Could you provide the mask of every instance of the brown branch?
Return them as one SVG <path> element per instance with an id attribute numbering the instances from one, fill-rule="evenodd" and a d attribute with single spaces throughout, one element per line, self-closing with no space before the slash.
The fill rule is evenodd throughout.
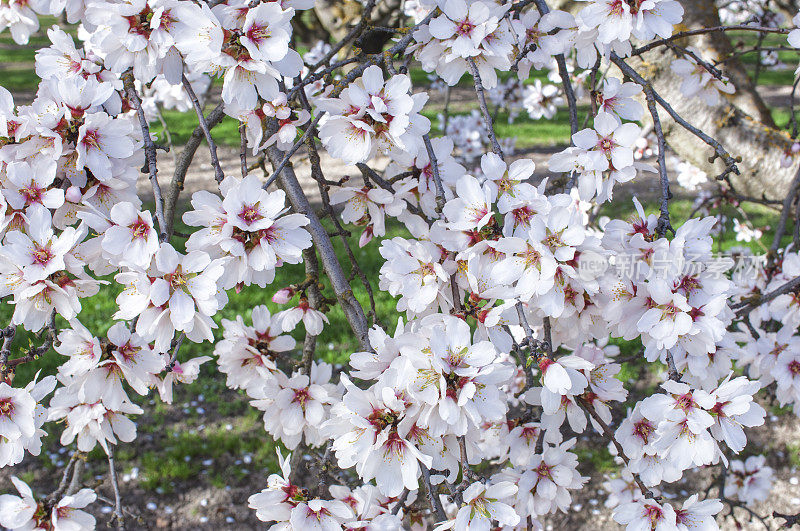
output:
<path id="1" fill-rule="evenodd" d="M 576 401 L 579 406 L 590 415 L 593 420 L 600 426 L 603 433 L 611 442 L 616 449 L 618 454 L 630 472 L 630 460 L 625 454 L 621 445 L 616 439 L 610 428 L 599 416 L 592 405 L 582 397 L 578 397 Z M 652 499 L 656 499 L 652 492 L 644 485 L 638 475 L 631 471 L 635 481 L 641 492 L 647 498 Z"/>
<path id="2" fill-rule="evenodd" d="M 442 213 L 445 203 L 445 194 L 439 170 L 438 161 L 431 143 L 429 135 L 425 134 L 423 137 L 423 141 L 428 155 L 437 193 L 436 200 L 437 206 L 436 210 L 440 215 Z"/>
<path id="3" fill-rule="evenodd" d="M 652 90 L 652 95 L 656 102 L 682 127 L 700 139 L 715 150 L 715 156 L 711 159 L 719 158 L 723 161 L 726 167 L 717 179 L 723 179 L 730 173 L 740 174 L 737 164 L 737 160 L 732 157 L 718 141 L 712 138 L 702 131 L 690 124 L 674 110 L 674 108 L 667 102 L 654 90 Z M 652 85 L 640 75 L 629 65 L 622 59 L 612 52 L 610 55 L 610 60 L 619 67 L 621 71 L 635 82 L 645 88 Z"/>
<path id="4" fill-rule="evenodd" d="M 672 194 L 670 190 L 665 158 L 666 144 L 655 101 L 654 91 L 652 85 L 648 84 L 644 89 L 647 106 L 652 118 L 654 131 L 658 144 L 658 169 L 662 192 L 660 211 L 660 215 L 658 220 L 657 233 L 659 237 L 665 236 L 668 231 L 675 232 L 671 225 L 668 202 L 672 198 Z"/>
<path id="5" fill-rule="evenodd" d="M 246 130 L 246 126 L 245 122 L 240 122 L 239 128 L 240 138 L 240 158 L 241 172 L 242 178 L 246 177 L 248 173 L 247 156 L 247 145 Z"/>
<path id="6" fill-rule="evenodd" d="M 424 464 L 420 462 L 419 465 L 421 469 L 427 497 L 432 510 L 434 511 L 439 522 L 443 522 L 447 520 L 447 517 L 443 507 L 441 501 L 434 491 L 430 478 L 430 471 Z"/>
<path id="7" fill-rule="evenodd" d="M 725 26 L 718 26 L 707 28 L 700 28 L 692 30 L 682 31 L 674 34 L 669 37 L 646 44 L 633 50 L 630 55 L 631 57 L 640 55 L 659 46 L 687 37 L 722 31 L 753 31 L 765 33 L 772 33 L 787 34 L 792 30 L 783 28 L 773 28 L 761 26 L 755 26 L 744 24 L 739 25 Z"/>
<path id="8" fill-rule="evenodd" d="M 394 194 L 395 190 L 391 183 L 387 181 L 374 170 L 365 164 L 363 163 L 357 163 L 356 165 L 361 172 L 365 182 L 372 181 L 380 187 Z M 423 212 L 417 207 L 406 202 L 406 208 L 412 213 L 424 218 L 425 216 Z"/>
<path id="9" fill-rule="evenodd" d="M 318 115 L 313 122 L 309 124 L 303 134 L 292 146 L 285 154 L 283 158 L 274 170 L 272 174 L 263 185 L 264 190 L 272 184 L 283 169 L 289 162 L 291 158 L 314 130 L 326 113 L 323 109 Z"/>
<path id="10" fill-rule="evenodd" d="M 562 53 L 554 56 L 565 94 L 568 104 L 570 125 L 571 129 L 571 134 L 575 134 L 578 130 L 577 102 L 569 75 L 564 54 Z M 537 8 L 542 16 L 546 14 L 550 11 L 545 0 L 535 0 Z"/>
<path id="11" fill-rule="evenodd" d="M 780 246 L 781 240 L 785 232 L 787 223 L 792 210 L 792 204 L 800 188 L 800 164 L 790 185 L 788 193 L 782 204 L 782 210 L 770 250 L 771 260 L 774 258 Z"/>
<path id="12" fill-rule="evenodd" d="M 309 281 L 305 292 L 309 303 L 309 307 L 315 310 L 320 310 L 324 299 L 320 291 L 318 282 L 319 270 L 319 265 L 314 246 L 303 250 L 303 260 L 305 268 L 306 276 Z M 311 375 L 311 370 L 317 343 L 317 336 L 311 334 L 307 332 L 304 339 L 303 350 L 302 367 L 304 372 L 310 379 Z"/>
<path id="13" fill-rule="evenodd" d="M 55 340 L 57 332 L 55 322 L 56 310 L 52 309 L 47 326 L 45 330 L 46 336 L 45 340 L 42 345 L 29 349 L 26 355 L 13 359 L 9 360 L 3 351 L 3 363 L 0 372 L 0 380 L 6 380 L 9 376 L 13 377 L 14 368 L 19 365 L 34 361 L 48 352 L 51 348 Z M 6 343 L 7 338 L 5 334 L 9 329 L 4 330 L 4 339 L 3 346 L 4 352 L 7 346 Z M 14 335 L 12 332 L 11 338 L 12 340 Z"/>
<path id="14" fill-rule="evenodd" d="M 787 514 L 783 514 L 773 510 L 772 516 L 775 518 L 781 518 L 786 521 L 780 526 L 783 528 L 790 528 L 800 523 L 800 513 L 795 514 L 791 515 Z"/>
<path id="15" fill-rule="evenodd" d="M 754 309 L 774 299 L 779 296 L 793 291 L 800 287 L 800 277 L 796 277 L 770 292 L 761 296 L 755 295 L 746 300 L 730 306 L 733 309 L 737 309 L 736 316 L 741 317 L 746 314 L 748 314 Z"/>

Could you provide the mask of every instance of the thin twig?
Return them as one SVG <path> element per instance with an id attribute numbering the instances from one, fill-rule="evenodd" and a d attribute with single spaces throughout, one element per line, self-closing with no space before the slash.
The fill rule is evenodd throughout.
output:
<path id="1" fill-rule="evenodd" d="M 795 175 L 790 185 L 788 193 L 783 201 L 781 214 L 776 229 L 772 244 L 770 248 L 770 255 L 773 260 L 780 247 L 782 237 L 785 233 L 787 223 L 792 210 L 792 205 L 800 187 L 800 165 L 798 165 Z"/>
<path id="2" fill-rule="evenodd" d="M 284 157 L 264 184 L 262 188 L 267 189 L 276 179 L 289 162 L 291 158 L 299 148 L 303 144 L 325 115 L 326 111 L 322 110 L 318 115 L 313 122 L 309 124 L 303 134 L 286 153 Z"/>
<path id="3" fill-rule="evenodd" d="M 407 499 L 410 491 L 405 487 L 402 493 L 395 503 L 395 505 L 392 509 L 391 514 L 396 515 L 398 514 L 400 510 L 404 507 L 405 502 Z"/>
<path id="4" fill-rule="evenodd" d="M 702 131 L 690 124 L 673 109 L 671 105 L 667 102 L 653 89 L 652 95 L 656 102 L 672 117 L 675 122 L 700 139 L 715 150 L 715 156 L 721 159 L 726 166 L 722 173 L 716 179 L 723 179 L 730 173 L 740 174 L 736 160 L 730 155 L 718 141 L 712 138 Z M 644 88 L 652 85 L 640 75 L 629 65 L 622 59 L 612 52 L 610 55 L 610 60 L 619 67 L 622 72 Z"/>
<path id="5" fill-rule="evenodd" d="M 47 326 L 45 331 L 46 337 L 42 345 L 29 349 L 26 355 L 13 359 L 9 360 L 4 352 L 4 361 L 0 370 L 1 375 L 0 380 L 6 380 L 8 376 L 16 366 L 26 363 L 34 361 L 49 351 L 54 343 L 57 333 L 55 317 L 57 311 L 53 309 L 50 314 Z M 6 337 L 7 328 L 4 332 L 4 346 Z M 13 332 L 10 337 L 13 338 Z"/>
<path id="6" fill-rule="evenodd" d="M 109 447 L 108 452 L 109 476 L 114 492 L 114 519 L 118 530 L 125 530 L 124 521 L 124 516 L 122 508 L 121 498 L 115 465 L 113 449 Z"/>
<path id="7" fill-rule="evenodd" d="M 469 57 L 468 63 L 474 82 L 475 89 L 481 111 L 484 117 L 486 124 L 487 133 L 489 137 L 493 152 L 502 158 L 504 158 L 502 150 L 496 138 L 492 119 L 490 115 L 486 101 L 485 92 L 479 71 L 473 59 Z"/>
<path id="8" fill-rule="evenodd" d="M 676 33 L 667 38 L 651 42 L 633 50 L 630 55 L 631 57 L 636 56 L 658 47 L 677 40 L 688 37 L 722 31 L 753 31 L 771 33 L 788 34 L 791 30 L 787 28 L 773 28 L 761 26 L 754 26 L 746 24 L 739 24 L 741 25 L 719 26 L 684 31 Z"/>
<path id="9" fill-rule="evenodd" d="M 420 463 L 420 465 L 428 499 L 432 509 L 435 513 L 439 522 L 443 522 L 447 520 L 447 517 L 438 495 L 434 492 L 430 477 L 430 471 L 424 464 Z"/>
<path id="10" fill-rule="evenodd" d="M 656 136 L 658 144 L 658 169 L 661 185 L 662 193 L 659 218 L 656 232 L 659 237 L 665 236 L 668 231 L 674 232 L 670 222 L 669 206 L 668 202 L 672 198 L 672 194 L 670 190 L 665 158 L 666 144 L 655 101 L 654 92 L 652 86 L 648 84 L 644 89 L 647 106 L 651 115 L 653 122 L 654 133 Z"/>
<path id="11" fill-rule="evenodd" d="M 51 493 L 47 498 L 49 502 L 55 503 L 62 495 L 66 489 L 70 480 L 72 471 L 76 462 L 80 457 L 80 452 L 76 450 L 72 454 L 69 461 L 65 467 L 62 477 L 56 490 Z"/>
<path id="12" fill-rule="evenodd" d="M 429 159 L 429 162 L 434 180 L 437 193 L 436 200 L 437 206 L 436 211 L 441 214 L 445 204 L 445 194 L 439 170 L 438 161 L 431 143 L 429 134 L 423 135 L 423 139 Z"/>
<path id="13" fill-rule="evenodd" d="M 158 224 L 160 241 L 165 241 L 167 234 L 167 225 L 165 221 L 163 200 L 160 186 L 157 179 L 157 149 L 151 137 L 148 123 L 143 109 L 141 100 L 136 91 L 133 75 L 131 69 L 122 75 L 123 83 L 128 99 L 136 111 L 139 121 L 142 133 L 144 144 L 144 149 L 147 165 L 149 172 L 149 177 L 154 196 L 156 220 Z"/>
<path id="14" fill-rule="evenodd" d="M 653 494 L 643 483 L 638 474 L 634 473 L 630 470 L 630 460 L 626 455 L 621 445 L 616 439 L 614 434 L 606 423 L 602 419 L 595 410 L 592 404 L 587 401 L 583 398 L 578 398 L 576 401 L 579 406 L 590 415 L 593 420 L 599 425 L 603 433 L 612 443 L 615 447 L 619 456 L 625 463 L 628 469 L 633 476 L 635 481 L 641 492 L 646 498 L 655 499 Z"/>
<path id="15" fill-rule="evenodd" d="M 246 126 L 246 122 L 240 122 L 239 128 L 240 138 L 240 158 L 241 172 L 242 178 L 246 177 L 248 173 L 247 156 L 247 145 Z"/>
<path id="16" fill-rule="evenodd" d="M 735 316 L 740 317 L 751 312 L 754 309 L 774 299 L 779 296 L 796 290 L 800 285 L 800 277 L 796 277 L 770 292 L 761 296 L 756 296 L 731 306 L 732 310 L 738 308 Z"/>
<path id="17" fill-rule="evenodd" d="M 570 125 L 571 129 L 571 134 L 575 134 L 578 130 L 577 102 L 572 85 L 567 67 L 565 58 L 563 53 L 555 55 L 555 59 L 557 64 L 559 74 L 568 104 Z M 535 0 L 537 8 L 542 16 L 546 14 L 550 11 L 545 0 Z"/>
<path id="18" fill-rule="evenodd" d="M 202 128 L 199 124 L 193 131 L 186 143 L 177 161 L 171 182 L 166 194 L 165 201 L 165 217 L 167 224 L 167 240 L 173 234 L 174 222 L 174 218 L 177 204 L 180 194 L 183 189 L 186 176 L 198 148 L 204 137 L 204 133 Z M 210 130 L 221 122 L 225 118 L 224 108 L 224 103 L 220 103 L 210 112 L 206 118 L 206 122 Z"/>
<path id="19" fill-rule="evenodd" d="M 182 76 L 182 83 L 192 103 L 198 118 L 199 124 L 204 134 L 209 147 L 211 159 L 215 172 L 215 178 L 217 183 L 221 183 L 224 178 L 224 174 L 221 167 L 217 154 L 217 147 L 211 135 L 210 128 L 203 113 L 200 103 L 189 81 L 183 73 Z"/>

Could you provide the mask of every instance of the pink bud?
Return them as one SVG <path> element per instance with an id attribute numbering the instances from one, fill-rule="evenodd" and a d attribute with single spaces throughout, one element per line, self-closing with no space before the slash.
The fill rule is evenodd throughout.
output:
<path id="1" fill-rule="evenodd" d="M 281 289 L 274 294 L 272 298 L 272 302 L 279 304 L 286 304 L 294 295 L 294 290 L 288 287 Z"/>
<path id="2" fill-rule="evenodd" d="M 794 143 L 791 147 L 791 151 L 796 154 L 799 150 L 800 152 L 800 143 Z"/>
<path id="3" fill-rule="evenodd" d="M 65 201 L 72 203 L 77 203 L 81 201 L 82 197 L 82 193 L 79 187 L 75 186 L 70 186 L 65 193 Z"/>
<path id="4" fill-rule="evenodd" d="M 359 239 L 359 247 L 362 248 L 368 244 L 372 240 L 374 235 L 373 232 L 373 226 L 369 224 L 363 231 Z"/>

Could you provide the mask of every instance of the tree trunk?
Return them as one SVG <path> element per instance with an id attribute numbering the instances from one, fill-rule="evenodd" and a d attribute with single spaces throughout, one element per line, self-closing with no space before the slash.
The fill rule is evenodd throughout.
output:
<path id="1" fill-rule="evenodd" d="M 318 0 L 314 9 L 319 22 L 336 42 L 342 40 L 360 20 L 365 7 L 357 0 Z M 402 8 L 402 0 L 379 0 L 372 12 L 371 21 L 373 25 L 393 28 L 398 27 L 405 18 Z M 355 45 L 366 53 L 379 53 L 392 36 L 389 32 L 372 30 L 365 33 Z M 345 47 L 342 53 L 347 53 L 350 47 Z"/>
<path id="2" fill-rule="evenodd" d="M 686 121 L 718 140 L 733 157 L 743 157 L 738 165 L 741 175 L 730 174 L 730 180 L 737 192 L 748 196 L 781 199 L 785 196 L 796 168 L 782 168 L 779 163 L 783 153 L 793 143 L 788 135 L 776 128 L 769 110 L 753 85 L 743 64 L 737 60 L 725 61 L 723 70 L 736 87 L 736 93 L 729 96 L 724 95 L 719 104 L 710 107 L 697 98 L 687 98 L 680 93 L 680 80 L 671 72 L 670 63 L 679 56 L 669 48 L 660 47 L 628 61 Z M 679 156 L 705 171 L 712 178 L 721 173 L 724 167 L 721 161 L 708 162 L 714 151 L 691 133 L 676 124 L 662 109 L 660 115 L 667 142 Z M 729 56 L 734 51 L 729 39 L 722 31 L 676 41 L 677 45 L 682 47 L 693 46 L 702 51 L 703 59 L 712 61 Z M 675 31 L 720 25 L 719 15 L 713 0 L 684 0 L 684 26 Z"/>

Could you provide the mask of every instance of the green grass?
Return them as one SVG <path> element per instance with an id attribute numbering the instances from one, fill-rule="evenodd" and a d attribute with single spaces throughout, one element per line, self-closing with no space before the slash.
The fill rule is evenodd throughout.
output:
<path id="1" fill-rule="evenodd" d="M 11 45 L 0 45 L 0 62 L 9 63 L 33 63 L 35 58 L 36 48 L 30 45 L 23 46 Z"/>
<path id="2" fill-rule="evenodd" d="M 508 113 L 500 112 L 495 123 L 495 131 L 499 137 L 517 137 L 516 148 L 523 148 L 537 146 L 544 146 L 569 144 L 571 135 L 569 120 L 569 111 L 565 108 L 559 108 L 554 118 L 550 120 L 545 119 L 533 120 L 524 112 L 519 115 L 511 125 L 508 121 Z M 583 116 L 590 110 L 585 106 L 578 106 L 579 116 Z"/>
<path id="3" fill-rule="evenodd" d="M 33 92 L 37 90 L 38 84 L 38 78 L 32 68 L 8 68 L 3 71 L 0 77 L 0 85 L 10 91 L 15 97 L 15 103 L 22 104 L 25 102 L 17 102 L 16 92 L 23 91 Z"/>
<path id="4" fill-rule="evenodd" d="M 251 455 L 254 463 L 261 467 L 273 469 L 277 462 L 273 444 L 268 443 L 264 437 L 260 419 L 250 416 L 244 416 L 237 420 L 230 431 L 224 427 L 210 427 L 203 430 L 177 431 L 167 430 L 167 435 L 161 442 L 158 449 L 147 451 L 134 460 L 139 463 L 141 483 L 143 488 L 169 493 L 175 490 L 178 482 L 192 480 L 208 473 L 212 484 L 226 485 L 245 476 L 246 472 L 242 468 L 234 465 L 234 460 L 246 454 Z M 213 464 L 209 465 L 202 462 L 213 459 Z"/>
<path id="5" fill-rule="evenodd" d="M 791 464 L 795 467 L 800 467 L 800 444 L 794 443 L 789 443 L 786 448 L 789 458 Z"/>
<path id="6" fill-rule="evenodd" d="M 788 50 L 778 52 L 780 61 L 786 64 L 788 68 L 781 70 L 777 70 L 762 66 L 758 79 L 758 85 L 792 85 L 794 81 L 794 71 L 800 58 L 800 52 Z M 758 33 L 749 31 L 737 31 L 727 33 L 735 50 L 740 53 L 754 48 L 758 43 Z M 767 34 L 760 47 L 765 48 L 783 46 L 788 46 L 785 34 Z M 755 66 L 758 60 L 758 52 L 753 51 L 739 56 L 741 62 L 745 64 L 752 79 L 755 72 Z"/>
<path id="7" fill-rule="evenodd" d="M 431 81 L 429 77 L 434 73 L 427 72 L 420 67 L 413 67 L 409 69 L 409 74 L 413 85 L 421 87 L 430 85 Z M 548 70 L 531 70 L 530 77 L 524 82 L 527 84 L 532 83 L 537 79 L 545 83 L 550 82 L 547 80 Z M 457 87 L 466 88 L 474 88 L 474 79 L 471 74 L 465 73 L 456 85 Z M 513 77 L 518 75 L 512 72 L 497 72 L 498 78 L 502 83 Z"/>
<path id="8" fill-rule="evenodd" d="M 173 145 L 179 146 L 184 144 L 198 125 L 198 119 L 195 111 L 182 112 L 171 110 L 165 110 L 163 116 L 172 139 Z M 229 146 L 240 146 L 240 139 L 237 121 L 226 116 L 221 123 L 212 130 L 212 136 L 218 145 Z M 160 141 L 165 142 L 165 137 L 162 126 L 158 122 L 154 122 L 151 128 L 152 132 Z M 209 109 L 205 109 L 208 115 Z"/>
<path id="9" fill-rule="evenodd" d="M 577 455 L 579 463 L 595 474 L 600 475 L 618 470 L 619 466 L 615 463 L 614 456 L 611 455 L 606 445 L 593 445 L 592 447 L 580 446 L 573 447 L 573 452 Z"/>
<path id="10" fill-rule="evenodd" d="M 794 81 L 794 67 L 782 70 L 774 70 L 762 69 L 759 75 L 758 81 L 758 85 L 786 85 L 791 86 Z M 749 69 L 752 77 L 754 69 Z"/>

